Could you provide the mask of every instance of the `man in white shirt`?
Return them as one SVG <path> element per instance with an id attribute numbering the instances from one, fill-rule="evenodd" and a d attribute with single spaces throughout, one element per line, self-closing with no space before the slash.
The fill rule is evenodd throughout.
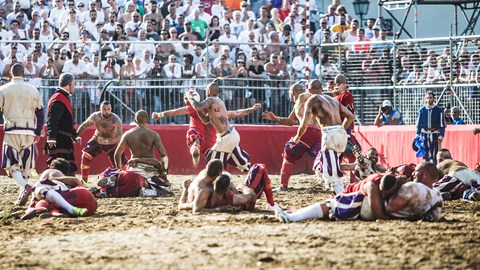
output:
<path id="1" fill-rule="evenodd" d="M 66 61 L 63 67 L 62 72 L 63 73 L 71 73 L 75 75 L 75 78 L 83 78 L 87 77 L 87 70 L 85 62 L 83 60 L 79 59 L 80 55 L 78 51 L 74 51 L 73 54 L 72 60 L 70 60 Z"/>
<path id="2" fill-rule="evenodd" d="M 131 41 L 135 41 L 139 39 L 138 34 L 139 30 L 143 29 L 144 30 L 146 29 L 146 25 L 142 22 L 140 20 L 140 15 L 138 12 L 134 12 L 132 17 L 134 18 L 126 23 L 125 26 L 125 30 L 127 34 Z"/>
<path id="3" fill-rule="evenodd" d="M 53 20 L 53 23 L 58 27 L 61 25 L 59 21 L 61 15 L 65 10 L 64 4 L 63 0 L 55 0 L 55 7 L 54 7 L 51 9 L 48 17 Z"/>
<path id="4" fill-rule="evenodd" d="M 139 41 L 142 43 L 134 43 L 130 46 L 129 51 L 129 53 L 135 55 L 133 56 L 141 58 L 143 50 L 147 49 L 151 52 L 155 52 L 155 47 L 153 43 L 150 42 L 146 42 L 146 29 L 142 29 L 138 31 Z"/>
<path id="5" fill-rule="evenodd" d="M 308 67 L 310 74 L 312 73 L 314 69 L 314 65 L 312 57 L 308 55 L 306 55 L 306 50 L 305 46 L 300 46 L 298 50 L 299 54 L 298 56 L 294 57 L 293 62 L 292 60 L 291 66 L 295 73 L 295 80 L 304 79 L 306 75 L 306 67 Z"/>
<path id="6" fill-rule="evenodd" d="M 219 37 L 219 42 L 222 46 L 223 45 L 229 46 L 230 50 L 230 58 L 233 59 L 235 58 L 235 54 L 237 46 L 237 37 L 231 33 L 231 29 L 230 24 L 226 23 L 224 26 L 224 34 Z"/>
<path id="7" fill-rule="evenodd" d="M 177 63 L 177 60 L 175 55 L 170 55 L 168 58 L 168 62 L 163 68 L 164 73 L 167 79 L 177 79 L 181 78 L 181 65 Z"/>

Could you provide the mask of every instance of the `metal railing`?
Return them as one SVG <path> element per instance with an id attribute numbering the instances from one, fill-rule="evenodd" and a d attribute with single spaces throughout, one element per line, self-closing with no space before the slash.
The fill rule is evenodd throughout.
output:
<path id="1" fill-rule="evenodd" d="M 473 51 L 480 54 L 479 36 L 454 37 L 349 43 L 309 44 L 315 69 L 296 72 L 291 65 L 294 57 L 298 55 L 298 48 L 306 44 L 290 44 L 284 45 L 289 75 L 287 80 L 273 80 L 265 76 L 261 79 L 247 78 L 218 78 L 222 88 L 221 98 L 225 100 L 228 110 L 249 107 L 255 102 L 261 102 L 264 109 L 270 109 L 280 116 L 287 116 L 292 106 L 288 96 L 288 87 L 300 78 L 307 74 L 309 79 L 318 78 L 324 83 L 332 79 L 340 72 L 346 75 L 351 91 L 355 97 L 358 113 L 358 125 L 371 125 L 382 101 L 388 99 L 401 111 L 406 124 L 414 124 L 417 110 L 424 104 L 424 95 L 427 90 L 433 90 L 439 98 L 439 106 L 459 106 L 462 110 L 462 117 L 469 123 L 480 123 L 480 89 L 479 85 L 480 73 L 474 69 L 480 64 L 480 56 L 467 59 Z M 207 84 L 213 80 L 211 72 L 207 72 L 207 78 L 181 79 L 153 78 L 130 80 L 121 80 L 112 84 L 109 88 L 114 96 L 114 111 L 120 115 L 126 124 L 133 120 L 132 110 L 144 109 L 149 112 L 167 110 L 183 106 L 183 93 L 190 88 L 194 88 L 201 94 Z M 91 113 L 97 110 L 102 87 L 109 80 L 102 77 L 100 64 L 98 70 L 98 79 L 80 79 L 76 81 L 76 92 L 72 98 L 72 104 L 75 110 L 75 122 L 80 123 Z M 31 81 L 38 86 L 45 105 L 57 84 L 56 79 L 35 78 Z M 99 48 L 104 44 L 110 44 L 115 47 L 122 43 L 135 44 L 153 43 L 159 47 L 172 42 L 139 42 L 99 41 L 90 44 L 97 44 Z M 239 123 L 260 124 L 264 122 L 258 113 L 241 119 L 231 120 Z M 160 120 L 155 123 L 187 123 L 188 117 L 178 116 Z M 322 53 L 329 56 L 329 62 L 339 69 L 334 73 L 322 64 Z M 198 42 L 205 48 L 212 44 L 208 42 Z M 262 47 L 270 45 L 278 46 L 281 44 L 255 44 Z M 33 44 L 37 41 L 20 41 L 15 42 Z M 107 52 L 99 51 L 99 55 L 104 58 Z M 71 44 L 71 40 L 54 43 Z M 204 49 L 204 54 L 209 55 L 209 50 Z M 37 43 L 53 44 L 47 41 Z M 429 70 L 435 74 L 429 77 Z M 411 74 L 415 75 L 413 79 L 407 76 Z M 3 41 L 8 45 L 12 41 Z M 450 53 L 443 54 L 447 49 Z M 452 89 L 444 92 L 445 88 Z"/>

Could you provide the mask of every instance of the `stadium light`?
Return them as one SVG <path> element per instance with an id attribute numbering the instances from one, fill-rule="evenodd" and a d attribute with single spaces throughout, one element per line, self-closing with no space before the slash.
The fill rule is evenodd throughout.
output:
<path id="1" fill-rule="evenodd" d="M 369 9 L 370 1 L 366 0 L 354 0 L 353 3 L 354 11 L 356 15 L 360 17 L 360 27 L 363 28 L 363 16 L 367 14 Z"/>

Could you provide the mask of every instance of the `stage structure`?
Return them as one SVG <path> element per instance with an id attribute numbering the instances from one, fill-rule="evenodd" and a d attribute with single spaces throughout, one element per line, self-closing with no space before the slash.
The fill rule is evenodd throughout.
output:
<path id="1" fill-rule="evenodd" d="M 390 15 L 393 20 L 400 28 L 395 34 L 398 39 L 403 32 L 411 38 L 417 38 L 417 25 L 418 21 L 417 16 L 418 15 L 417 10 L 418 5 L 454 5 L 454 29 L 452 29 L 452 33 L 456 36 L 471 35 L 475 35 L 475 27 L 480 16 L 480 1 L 476 0 L 455 0 L 451 1 L 441 0 L 378 0 L 378 11 L 380 24 L 382 19 L 382 10 L 384 10 Z M 414 26 L 414 35 L 413 35 L 405 29 L 405 23 L 410 15 L 413 6 Z M 468 24 L 463 31 L 459 33 L 458 24 L 459 10 Z M 401 22 L 391 11 L 395 10 L 406 10 L 403 18 Z M 469 15 L 467 13 L 468 9 L 473 12 Z"/>

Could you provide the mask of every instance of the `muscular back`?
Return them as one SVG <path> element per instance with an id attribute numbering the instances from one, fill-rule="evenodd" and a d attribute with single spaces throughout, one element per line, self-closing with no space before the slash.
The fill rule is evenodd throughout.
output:
<path id="1" fill-rule="evenodd" d="M 341 112 L 341 108 L 339 102 L 331 97 L 323 94 L 314 95 L 309 98 L 307 102 L 308 106 L 321 127 L 327 126 L 331 126 L 342 125 Z"/>
<path id="2" fill-rule="evenodd" d="M 206 100 L 207 110 L 211 123 L 215 128 L 218 134 L 221 134 L 225 132 L 229 129 L 230 125 L 228 121 L 228 113 L 224 103 L 220 98 L 216 97 L 210 97 Z"/>
<path id="3" fill-rule="evenodd" d="M 152 149 L 157 148 L 161 156 L 166 156 L 166 151 L 165 151 L 161 142 L 160 137 L 157 133 L 153 131 L 143 127 L 135 127 L 127 132 L 124 136 L 125 143 L 131 149 L 132 158 L 156 158 Z"/>

